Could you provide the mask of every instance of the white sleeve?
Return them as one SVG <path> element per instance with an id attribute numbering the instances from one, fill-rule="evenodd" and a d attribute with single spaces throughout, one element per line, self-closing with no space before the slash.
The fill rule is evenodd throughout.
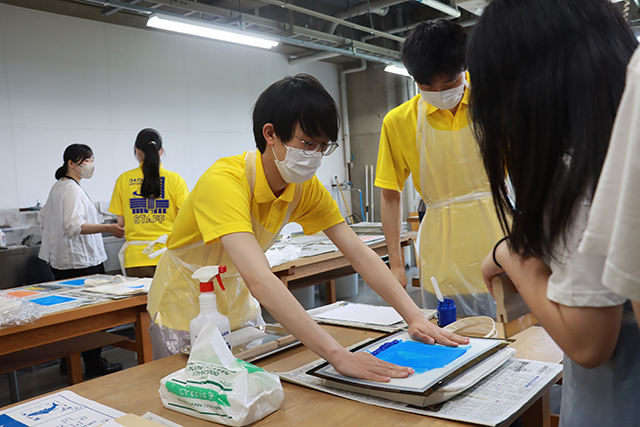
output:
<path id="1" fill-rule="evenodd" d="M 620 305 L 625 302 L 625 298 L 620 296 L 603 286 L 601 280 L 605 259 L 604 255 L 588 255 L 578 252 L 578 247 L 581 240 L 586 226 L 589 209 L 586 204 L 582 204 L 582 210 L 577 214 L 566 241 L 566 245 L 560 244 L 557 253 L 557 259 L 550 263 L 552 273 L 548 280 L 547 296 L 550 300 L 566 306 L 577 307 L 607 307 Z"/>
<path id="2" fill-rule="evenodd" d="M 606 255 L 606 260 L 602 280 L 605 286 L 622 295 L 633 300 L 640 301 L 640 206 L 640 120 L 640 49 L 638 49 L 630 62 L 627 73 L 627 82 L 615 121 L 609 148 L 595 195 L 587 229 L 579 250 L 584 253 Z"/>
<path id="3" fill-rule="evenodd" d="M 81 192 L 83 191 L 79 186 L 74 184 L 75 185 L 68 185 L 64 190 L 62 196 L 62 219 L 64 234 L 71 239 L 78 237 L 80 235 L 82 225 L 86 222 L 87 212 L 82 199 L 83 195 Z"/>

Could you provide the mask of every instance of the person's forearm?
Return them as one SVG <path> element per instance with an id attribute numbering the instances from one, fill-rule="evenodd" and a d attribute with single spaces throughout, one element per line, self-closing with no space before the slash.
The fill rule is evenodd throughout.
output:
<path id="1" fill-rule="evenodd" d="M 571 307 L 556 303 L 547 298 L 547 292 L 548 282 L 551 272 L 548 267 L 535 257 L 524 259 L 510 252 L 506 243 L 500 245 L 496 254 L 496 258 L 512 281 L 532 313 L 549 334 L 565 353 L 575 362 L 586 368 L 593 368 L 605 362 L 611 355 L 616 345 L 622 313 L 622 306 L 606 307 Z"/>
<path id="2" fill-rule="evenodd" d="M 98 233 L 109 232 L 108 225 L 106 224 L 96 224 L 86 223 L 82 225 L 80 234 L 94 234 Z"/>
<path id="3" fill-rule="evenodd" d="M 350 251 L 347 257 L 354 268 L 368 285 L 389 304 L 410 324 L 414 319 L 425 316 L 409 295 L 400 285 L 392 273 L 380 259 L 378 255 L 368 247 L 365 246 L 365 252 L 364 256 L 354 256 L 358 252 Z"/>
<path id="4" fill-rule="evenodd" d="M 296 299 L 276 276 L 271 273 L 271 276 L 263 277 L 250 282 L 245 281 L 251 293 L 287 331 L 296 337 L 312 351 L 331 363 L 338 355 L 346 350 L 310 317 Z"/>
<path id="5" fill-rule="evenodd" d="M 325 230 L 325 234 L 336 244 L 356 271 L 360 274 L 365 282 L 388 303 L 409 323 L 418 317 L 424 317 L 422 312 L 403 288 L 393 274 L 372 249 L 362 243 L 358 236 L 346 224 L 342 223 Z"/>
<path id="6" fill-rule="evenodd" d="M 386 189 L 382 189 L 381 198 L 381 215 L 383 230 L 389 254 L 389 261 L 391 268 L 404 268 L 402 257 L 402 250 L 400 242 L 401 230 L 401 214 L 401 193 L 397 191 Z"/>

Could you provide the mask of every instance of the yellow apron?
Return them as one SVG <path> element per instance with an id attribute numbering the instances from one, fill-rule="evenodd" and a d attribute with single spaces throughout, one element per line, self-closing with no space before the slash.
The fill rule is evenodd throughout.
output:
<path id="1" fill-rule="evenodd" d="M 424 308 L 435 308 L 436 302 L 430 277 L 435 277 L 443 294 L 456 302 L 458 316 L 481 315 L 495 316 L 495 302 L 488 292 L 482 278 L 480 265 L 483 259 L 497 241 L 503 236 L 493 204 L 489 183 L 472 130 L 470 125 L 455 131 L 436 130 L 429 123 L 427 116 L 427 103 L 420 99 L 418 109 L 416 143 L 420 160 L 420 182 L 422 193 L 427 209 L 419 229 L 419 264 Z"/>
<path id="2" fill-rule="evenodd" d="M 221 275 L 226 290 L 223 291 L 216 286 L 217 307 L 219 312 L 229 318 L 232 330 L 252 325 L 263 324 L 259 302 L 252 296 L 221 243 L 217 242 L 207 245 L 201 241 L 176 249 L 167 249 L 158 264 L 148 296 L 147 310 L 152 318 L 151 330 L 154 358 L 177 353 L 189 343 L 189 322 L 199 314 L 199 283 L 190 277 L 196 270 L 206 265 L 227 265 L 227 272 Z M 256 239 L 264 251 L 273 245 L 279 233 L 274 234 L 264 228 L 252 214 L 252 226 Z M 256 152 L 248 152 L 245 158 L 246 174 L 252 197 L 255 183 L 255 174 Z M 297 185 L 294 197 L 288 208 L 281 228 L 288 223 L 290 216 L 300 199 L 302 186 Z"/>

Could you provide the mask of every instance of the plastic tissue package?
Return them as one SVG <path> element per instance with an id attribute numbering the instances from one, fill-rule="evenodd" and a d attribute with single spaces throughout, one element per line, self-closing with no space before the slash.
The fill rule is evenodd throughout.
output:
<path id="1" fill-rule="evenodd" d="M 303 249 L 299 246 L 293 245 L 287 245 L 283 246 L 279 245 L 271 248 L 265 252 L 265 256 L 269 262 L 270 268 L 299 258 Z"/>
<path id="2" fill-rule="evenodd" d="M 42 316 L 44 309 L 45 308 L 25 299 L 15 297 L 6 293 L 7 292 L 0 291 L 0 329 L 11 327 L 32 322 L 38 319 Z"/>
<path id="3" fill-rule="evenodd" d="M 186 368 L 177 371 L 162 379 L 159 392 L 164 406 L 169 409 L 213 422 L 234 426 L 244 426 L 259 420 L 280 408 L 285 397 L 279 378 L 254 365 L 235 358 L 226 345 L 217 328 L 212 324 L 206 324 L 193 345 Z"/>

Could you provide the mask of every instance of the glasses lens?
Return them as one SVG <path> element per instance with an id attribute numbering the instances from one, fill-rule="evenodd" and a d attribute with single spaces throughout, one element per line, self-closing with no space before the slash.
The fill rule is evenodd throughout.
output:
<path id="1" fill-rule="evenodd" d="M 331 154 L 338 148 L 338 144 L 336 143 L 329 143 L 322 148 L 324 148 L 323 153 L 324 156 L 330 155 Z"/>
<path id="2" fill-rule="evenodd" d="M 309 142 L 303 141 L 305 142 L 304 153 L 307 154 L 312 154 L 316 152 L 321 148 L 321 144 L 316 142 Z"/>

